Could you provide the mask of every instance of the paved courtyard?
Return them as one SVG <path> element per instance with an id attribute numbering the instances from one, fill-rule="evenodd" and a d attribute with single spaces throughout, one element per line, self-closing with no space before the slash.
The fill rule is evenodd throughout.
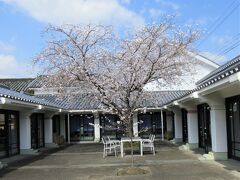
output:
<path id="1" fill-rule="evenodd" d="M 197 156 L 188 152 L 178 150 L 176 146 L 167 143 L 157 142 L 156 145 L 156 157 L 149 153 L 145 153 L 143 157 L 135 156 L 135 165 L 150 169 L 151 173 L 147 175 L 137 176 L 132 176 L 120 177 L 116 176 L 116 169 L 119 168 L 129 166 L 132 159 L 128 156 L 121 158 L 119 152 L 118 157 L 110 156 L 104 159 L 102 157 L 102 151 L 103 147 L 102 144 L 78 144 L 65 147 L 55 150 L 47 151 L 38 156 L 32 156 L 18 162 L 10 163 L 8 167 L 0 170 L 0 179 L 22 179 L 26 180 L 51 179 L 95 179 L 99 180 L 104 179 L 127 179 L 132 180 L 147 179 L 175 179 L 179 180 L 183 179 L 187 179 L 191 180 L 196 179 L 218 179 L 222 180 L 227 179 L 240 179 L 238 172 L 228 168 L 225 168 L 217 163 L 210 161 L 199 161 Z"/>

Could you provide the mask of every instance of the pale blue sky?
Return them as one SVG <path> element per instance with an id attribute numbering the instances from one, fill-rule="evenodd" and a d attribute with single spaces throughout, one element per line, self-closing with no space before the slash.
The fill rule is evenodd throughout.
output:
<path id="1" fill-rule="evenodd" d="M 51 23 L 55 24 L 70 23 L 102 23 L 112 25 L 123 30 L 128 26 L 135 26 L 145 23 L 157 22 L 162 14 L 177 14 L 176 23 L 181 26 L 188 24 L 198 24 L 201 29 L 205 31 L 205 35 L 202 36 L 199 41 L 195 43 L 195 49 L 205 55 L 207 55 L 220 64 L 240 54 L 240 13 L 239 0 L 48 0 L 0 0 L 0 77 L 30 77 L 36 75 L 36 71 L 32 71 L 31 65 L 32 59 L 44 46 L 44 40 L 41 36 L 41 32 L 47 24 Z M 220 54 L 220 57 L 215 56 Z"/>

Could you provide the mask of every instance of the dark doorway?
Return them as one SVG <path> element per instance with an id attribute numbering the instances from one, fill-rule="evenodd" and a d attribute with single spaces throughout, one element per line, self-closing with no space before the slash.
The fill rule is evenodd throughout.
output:
<path id="1" fill-rule="evenodd" d="M 36 113 L 35 113 L 31 115 L 31 148 L 33 149 L 37 149 L 43 147 L 44 147 L 45 140 L 44 137 L 44 114 Z"/>
<path id="2" fill-rule="evenodd" d="M 172 113 L 172 127 L 173 139 L 175 136 L 175 120 L 174 113 Z"/>
<path id="3" fill-rule="evenodd" d="M 82 114 L 78 115 L 71 115 L 70 118 L 70 140 L 71 142 L 88 141 L 93 141 L 94 139 L 94 126 L 93 126 L 89 124 L 94 124 L 94 116 L 91 114 Z"/>
<path id="4" fill-rule="evenodd" d="M 100 117 L 100 124 L 102 128 L 100 129 L 101 137 L 104 136 L 109 136 L 111 138 L 115 139 L 119 139 L 127 134 L 124 133 L 124 128 L 125 127 L 121 126 L 119 117 L 117 115 L 111 114 L 101 114 Z"/>
<path id="5" fill-rule="evenodd" d="M 183 109 L 181 110 L 182 112 L 182 133 L 183 141 L 184 143 L 188 143 L 188 132 L 187 117 L 187 110 Z"/>
<path id="6" fill-rule="evenodd" d="M 4 110 L 0 110 L 0 157 L 10 156 L 14 155 L 19 154 L 19 113 L 16 111 Z"/>
<path id="7" fill-rule="evenodd" d="M 139 132 L 140 130 L 139 136 L 143 137 L 144 138 L 148 138 L 150 134 L 154 134 L 156 137 L 157 138 L 161 138 L 162 136 L 162 128 L 161 117 L 161 113 L 159 112 L 145 112 L 147 113 L 142 113 L 138 114 L 138 121 L 142 121 L 144 123 L 139 123 L 138 128 Z M 166 114 L 164 111 L 163 116 L 163 124 L 164 135 L 166 131 Z M 142 131 L 145 129 L 146 129 L 146 131 Z"/>
<path id="8" fill-rule="evenodd" d="M 66 137 L 66 141 L 67 143 L 69 139 L 68 126 L 68 115 L 65 115 L 65 131 Z M 70 116 L 69 115 L 69 117 L 70 117 Z M 70 122 L 69 121 L 69 123 L 70 123 Z"/>
<path id="9" fill-rule="evenodd" d="M 240 96 L 236 96 L 231 98 L 226 99 L 226 106 L 227 120 L 227 124 L 228 142 L 228 157 L 231 158 L 238 160 L 240 160 Z"/>
<path id="10" fill-rule="evenodd" d="M 60 136 L 60 116 L 58 115 L 54 115 L 52 119 L 53 125 L 53 135 L 56 136 Z"/>
<path id="11" fill-rule="evenodd" d="M 205 153 L 208 153 L 212 146 L 211 139 L 211 129 L 210 112 L 210 108 L 208 104 L 200 104 L 202 105 L 198 105 L 198 119 L 199 137 L 199 147 L 205 149 Z"/>

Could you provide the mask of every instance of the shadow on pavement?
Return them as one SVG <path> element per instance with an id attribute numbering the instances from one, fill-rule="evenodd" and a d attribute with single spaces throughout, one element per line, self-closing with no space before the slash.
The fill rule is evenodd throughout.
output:
<path id="1" fill-rule="evenodd" d="M 10 172 L 15 170 L 20 167 L 22 167 L 34 162 L 45 158 L 51 154 L 55 153 L 59 151 L 61 151 L 72 146 L 73 145 L 64 145 L 64 146 L 56 148 L 48 149 L 46 149 L 42 151 L 41 150 L 39 155 L 30 155 L 23 158 L 16 158 L 16 160 L 12 161 L 7 164 L 7 167 L 0 169 L 0 179 L 4 177 L 7 173 L 11 173 Z"/>

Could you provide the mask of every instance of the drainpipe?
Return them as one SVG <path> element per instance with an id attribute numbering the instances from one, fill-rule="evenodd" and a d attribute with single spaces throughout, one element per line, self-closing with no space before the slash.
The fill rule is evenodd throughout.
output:
<path id="1" fill-rule="evenodd" d="M 162 134 L 162 140 L 164 140 L 164 133 L 163 120 L 163 110 L 161 108 L 161 120 Z"/>
<path id="2" fill-rule="evenodd" d="M 67 121 L 68 127 L 68 144 L 70 144 L 70 114 L 68 112 L 68 117 Z"/>

